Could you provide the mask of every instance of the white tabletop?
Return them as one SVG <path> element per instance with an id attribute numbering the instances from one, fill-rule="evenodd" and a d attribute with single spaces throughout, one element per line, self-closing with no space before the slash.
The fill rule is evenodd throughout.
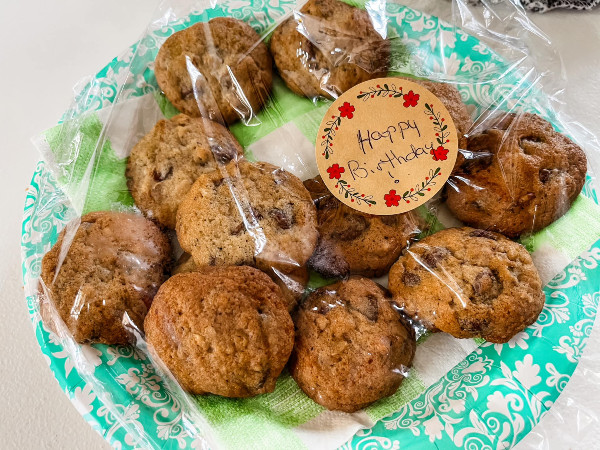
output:
<path id="1" fill-rule="evenodd" d="M 139 37 L 152 15 L 157 0 L 105 0 L 98 2 L 87 0 L 32 0 L 4 2 L 0 16 L 0 126 L 2 162 L 0 166 L 0 196 L 3 213 L 0 222 L 0 300 L 1 309 L 0 323 L 0 447 L 10 449 L 35 449 L 108 448 L 107 444 L 83 420 L 60 389 L 43 359 L 36 342 L 26 309 L 21 281 L 20 240 L 22 211 L 26 189 L 39 156 L 30 142 L 31 136 L 55 124 L 69 103 L 73 85 L 86 75 L 91 75 Z M 543 15 L 532 15 L 533 20 L 550 38 L 563 57 L 569 82 L 566 93 L 568 103 L 565 107 L 572 117 L 600 136 L 600 85 L 600 7 L 592 12 L 553 12 Z M 524 449 L 599 448 L 596 439 L 600 432 L 600 359 L 600 334 L 596 327 L 576 373 L 551 412 L 517 448 Z M 449 2 L 435 0 L 441 16 L 451 7 Z M 571 438 L 576 431 L 577 441 Z"/>

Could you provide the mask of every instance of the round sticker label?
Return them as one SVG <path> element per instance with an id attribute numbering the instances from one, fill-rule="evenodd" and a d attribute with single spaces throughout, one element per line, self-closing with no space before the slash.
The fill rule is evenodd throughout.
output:
<path id="1" fill-rule="evenodd" d="M 397 78 L 381 78 L 362 83 L 345 92 L 331 105 L 320 126 L 316 144 L 316 157 L 319 171 L 326 185 L 335 197 L 352 208 L 369 214 L 386 215 L 399 214 L 413 209 L 423 204 L 441 190 L 451 173 L 457 156 L 458 146 L 456 129 L 448 111 L 437 97 L 428 90 L 415 82 Z"/>

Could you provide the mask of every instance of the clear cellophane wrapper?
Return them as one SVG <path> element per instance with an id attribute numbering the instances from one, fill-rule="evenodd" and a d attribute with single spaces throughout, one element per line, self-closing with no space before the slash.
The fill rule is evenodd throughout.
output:
<path id="1" fill-rule="evenodd" d="M 78 84 L 74 101 L 59 125 L 34 139 L 46 163 L 33 216 L 53 215 L 59 219 L 50 227 L 28 230 L 38 247 L 37 272 L 26 280 L 26 291 L 51 343 L 61 347 L 85 385 L 123 434 L 121 441 L 111 434 L 112 444 L 136 448 L 207 447 L 242 448 L 360 448 L 374 445 L 398 449 L 418 443 L 445 448 L 510 448 L 524 438 L 530 448 L 561 448 L 551 440 L 543 417 L 549 410 L 565 442 L 578 442 L 599 422 L 595 410 L 580 409 L 576 423 L 569 416 L 575 407 L 564 396 L 554 405 L 578 363 L 594 323 L 598 301 L 600 216 L 594 183 L 599 151 L 597 139 L 565 114 L 564 77 L 561 60 L 548 38 L 532 23 L 519 5 L 509 1 L 470 5 L 467 1 L 398 3 L 390 1 L 342 2 L 317 0 L 305 3 L 217 0 L 213 2 L 163 1 L 140 40 L 97 75 Z M 351 296 L 364 289 L 394 310 L 381 310 L 374 322 L 396 313 L 405 347 L 401 358 L 386 352 L 381 363 L 401 385 L 391 396 L 351 413 L 328 411 L 304 395 L 285 367 L 273 392 L 239 400 L 210 395 L 193 395 L 145 340 L 144 319 L 160 286 L 171 276 L 232 263 L 262 270 L 275 284 L 293 320 L 310 321 L 313 313 L 337 315 L 335 320 L 373 320 L 372 304 L 356 303 Z M 384 76 L 442 83 L 455 89 L 465 114 L 455 113 L 459 145 L 457 168 L 440 194 L 406 215 L 374 218 L 341 205 L 319 181 L 314 149 L 317 130 L 330 103 L 355 83 Z M 527 249 L 539 274 L 547 301 L 537 321 L 502 344 L 475 338 L 456 339 L 405 311 L 387 290 L 390 266 L 404 256 L 419 257 L 418 242 L 443 229 L 468 225 L 473 214 L 485 230 L 499 231 Z M 198 122 L 194 137 L 178 135 L 183 147 L 193 141 L 207 151 L 157 156 L 147 195 L 156 199 L 168 197 L 175 222 L 131 194 L 128 160 L 132 150 L 163 120 L 176 122 L 179 113 L 211 119 Z M 530 132 L 532 114 L 582 148 L 586 173 L 581 183 L 548 169 L 532 175 L 513 160 L 485 147 L 507 148 L 516 140 L 525 154 L 535 158 L 544 138 Z M 517 204 L 530 201 L 534 183 L 547 183 L 554 175 L 564 177 L 547 190 L 548 211 L 536 210 L 512 228 L 499 223 L 464 194 L 467 189 L 500 204 L 506 194 Z M 206 204 L 186 196 L 199 173 L 214 182 L 219 204 L 206 213 Z M 208 21 L 226 16 L 243 22 L 255 31 L 240 39 L 229 22 L 210 28 Z M 479 184 L 478 172 L 494 165 L 494 158 L 500 160 L 496 185 Z M 374 252 L 364 241 L 387 233 L 391 241 L 383 252 Z M 170 47 L 171 59 L 160 61 L 159 49 L 175 34 L 186 35 Z M 228 233 L 231 238 L 215 257 L 206 248 Z M 186 163 L 212 166 L 199 172 L 177 172 Z M 179 225 L 180 217 L 196 214 L 196 228 Z M 596 390 L 597 370 L 591 367 L 587 379 Z M 374 256 L 389 261 L 373 269 L 368 263 Z M 369 377 L 358 366 L 348 378 Z M 361 336 L 365 353 L 374 340 Z M 226 51 L 247 48 L 234 59 Z M 181 334 L 173 333 L 174 346 L 181 346 Z M 179 201 L 188 202 L 185 214 L 178 210 Z M 90 404 L 87 414 L 101 414 Z M 101 211 L 111 211 L 115 216 L 101 217 Z M 439 85 L 425 84 L 435 94 Z M 445 279 L 449 290 L 457 284 Z M 197 198 L 207 198 L 199 188 Z"/>

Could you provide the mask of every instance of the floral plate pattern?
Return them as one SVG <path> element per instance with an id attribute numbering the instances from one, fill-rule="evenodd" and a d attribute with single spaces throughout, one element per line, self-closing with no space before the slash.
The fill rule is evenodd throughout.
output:
<path id="1" fill-rule="evenodd" d="M 545 286 L 546 304 L 538 322 L 516 336 L 508 344 L 498 345 L 485 343 L 417 398 L 371 428 L 358 432 L 343 449 L 456 448 L 483 449 L 510 448 L 526 435 L 551 407 L 570 379 L 593 326 L 600 298 L 600 243 L 596 243 Z M 182 404 L 170 394 L 146 357 L 131 347 L 98 345 L 70 348 L 42 323 L 35 294 L 43 256 L 57 239 L 59 232 L 75 214 L 45 164 L 40 161 L 35 171 L 26 198 L 22 228 L 22 267 L 28 308 L 39 345 L 59 384 L 86 420 L 115 448 L 199 448 L 204 444 L 187 421 Z M 88 111 L 100 109 L 127 98 L 158 92 L 152 68 L 157 51 L 166 37 L 190 24 L 216 16 L 232 16 L 247 21 L 259 32 L 263 32 L 294 7 L 294 1 L 265 1 L 225 0 L 208 12 L 192 14 L 185 20 L 154 30 L 105 67 L 84 87 L 62 120 L 67 120 Z M 395 3 L 386 5 L 392 31 L 411 47 L 420 72 L 412 70 L 417 75 L 440 72 L 442 67 L 447 77 L 484 80 L 506 63 L 473 37 L 444 23 L 436 18 Z M 522 95 L 523 84 L 508 76 L 498 82 L 470 84 L 460 88 L 464 103 L 486 107 L 507 102 L 512 106 L 521 106 L 552 119 L 553 115 L 539 105 L 545 104 Z M 582 194 L 598 203 L 597 196 L 589 176 Z"/>

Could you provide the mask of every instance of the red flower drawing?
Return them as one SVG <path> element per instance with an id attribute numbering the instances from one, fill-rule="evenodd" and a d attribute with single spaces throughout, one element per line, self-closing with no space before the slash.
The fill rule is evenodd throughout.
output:
<path id="1" fill-rule="evenodd" d="M 401 200 L 401 196 L 396 194 L 396 190 L 390 190 L 389 194 L 384 195 L 384 199 L 387 207 L 395 206 L 399 206 L 399 201 Z"/>
<path id="2" fill-rule="evenodd" d="M 339 180 L 341 176 L 341 174 L 345 172 L 345 171 L 344 167 L 340 167 L 339 164 L 336 163 L 327 169 L 328 174 L 329 172 L 329 177 L 330 179 L 334 179 L 334 178 Z"/>
<path id="3" fill-rule="evenodd" d="M 420 96 L 419 94 L 415 94 L 412 90 L 403 96 L 404 101 L 403 106 L 406 107 L 413 107 L 417 106 Z"/>
<path id="4" fill-rule="evenodd" d="M 442 146 L 438 146 L 436 150 L 432 150 L 429 152 L 433 155 L 433 159 L 436 161 L 441 160 L 445 160 L 447 159 L 447 155 L 449 151 Z"/>
<path id="5" fill-rule="evenodd" d="M 337 109 L 341 112 L 341 117 L 347 117 L 348 119 L 352 119 L 353 117 L 353 112 L 355 111 L 355 107 L 350 104 L 351 103 L 345 102 L 344 103 L 344 104 Z"/>

